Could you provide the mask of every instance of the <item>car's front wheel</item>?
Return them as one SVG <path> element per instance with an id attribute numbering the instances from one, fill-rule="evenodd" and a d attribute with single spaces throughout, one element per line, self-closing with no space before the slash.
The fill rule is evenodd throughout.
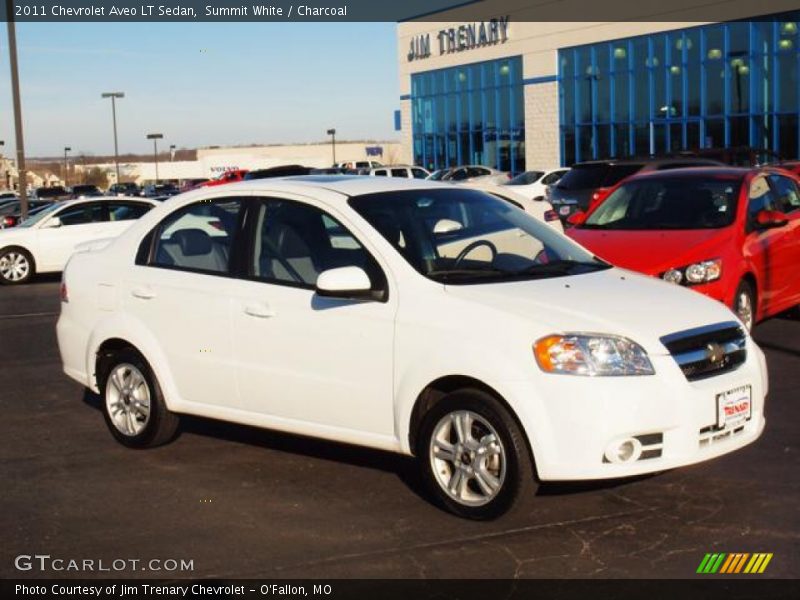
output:
<path id="1" fill-rule="evenodd" d="M 170 441 L 175 435 L 179 422 L 178 416 L 167 409 L 160 386 L 149 365 L 139 353 L 131 349 L 125 349 L 111 356 L 107 362 L 101 390 L 103 398 L 103 410 L 106 422 L 112 434 L 120 443 L 133 448 L 155 447 Z"/>
<path id="2" fill-rule="evenodd" d="M 3 249 L 0 253 L 0 283 L 11 285 L 26 283 L 34 274 L 34 262 L 32 257 L 29 252 L 21 248 L 12 248 Z"/>
<path id="3" fill-rule="evenodd" d="M 536 488 L 533 465 L 528 447 L 520 428 L 503 405 L 491 395 L 478 390 L 467 389 L 450 393 L 437 403 L 425 416 L 422 421 L 416 452 L 423 478 L 435 501 L 448 511 L 462 517 L 479 520 L 493 519 L 507 512 L 517 500 L 533 495 Z"/>

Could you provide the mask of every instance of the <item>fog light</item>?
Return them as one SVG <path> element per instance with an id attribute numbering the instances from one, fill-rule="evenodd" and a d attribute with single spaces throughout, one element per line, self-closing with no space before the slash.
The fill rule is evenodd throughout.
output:
<path id="1" fill-rule="evenodd" d="M 605 456 L 608 461 L 615 464 L 619 464 L 637 461 L 641 455 L 642 449 L 640 441 L 635 438 L 629 438 L 624 440 L 612 442 L 607 448 L 605 452 Z"/>
<path id="2" fill-rule="evenodd" d="M 663 278 L 667 282 L 675 284 L 680 284 L 683 278 L 682 272 L 678 269 L 670 269 L 664 273 Z"/>

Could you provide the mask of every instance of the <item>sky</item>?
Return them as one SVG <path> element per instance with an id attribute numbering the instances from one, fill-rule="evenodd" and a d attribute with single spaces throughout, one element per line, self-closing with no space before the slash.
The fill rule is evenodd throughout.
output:
<path id="1" fill-rule="evenodd" d="M 110 100 L 100 98 L 102 92 L 123 91 L 126 98 L 116 101 L 120 152 L 152 153 L 152 142 L 145 139 L 146 133 L 162 132 L 164 148 L 172 144 L 188 148 L 212 145 L 286 143 L 326 140 L 326 129 L 336 127 L 338 139 L 395 139 L 393 112 L 399 108 L 396 23 L 17 23 L 17 38 L 26 157 L 61 156 L 66 145 L 72 147 L 72 154 L 113 154 L 113 136 Z M 15 146 L 7 36 L 0 28 L 0 139 L 6 142 L 1 152 L 12 156 Z"/>

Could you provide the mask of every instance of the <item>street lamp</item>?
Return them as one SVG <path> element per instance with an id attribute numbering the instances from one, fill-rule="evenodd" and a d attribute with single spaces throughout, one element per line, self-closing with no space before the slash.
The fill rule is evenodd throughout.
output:
<path id="1" fill-rule="evenodd" d="M 158 185 L 159 181 L 158 169 L 157 146 L 157 139 L 163 139 L 163 134 L 159 133 L 152 133 L 146 135 L 147 139 L 153 139 L 154 149 L 155 173 L 155 184 Z"/>
<path id="2" fill-rule="evenodd" d="M 118 147 L 117 128 L 116 121 L 115 100 L 119 98 L 124 98 L 124 92 L 108 92 L 100 94 L 102 98 L 111 98 L 112 106 L 113 134 L 114 132 L 114 152 L 116 176 L 116 182 L 119 183 L 120 179 L 118 155 Z"/>
<path id="3" fill-rule="evenodd" d="M 64 150 L 64 184 L 66 188 L 68 185 L 68 169 L 67 154 L 71 151 L 71 147 L 65 147 Z"/>
<path id="4" fill-rule="evenodd" d="M 327 134 L 331 136 L 332 136 L 332 149 L 333 163 L 334 167 L 336 165 L 335 146 L 335 139 L 336 129 L 332 128 L 327 130 Z"/>
<path id="5" fill-rule="evenodd" d="M 174 161 L 174 158 L 176 149 L 176 145 L 172 144 L 171 144 L 169 148 L 170 148 L 170 162 Z"/>

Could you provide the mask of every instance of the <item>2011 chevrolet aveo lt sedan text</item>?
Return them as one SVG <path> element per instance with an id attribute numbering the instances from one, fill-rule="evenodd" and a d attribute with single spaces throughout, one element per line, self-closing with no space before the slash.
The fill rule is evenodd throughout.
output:
<path id="1" fill-rule="evenodd" d="M 696 293 L 608 265 L 524 211 L 483 192 L 431 182 L 400 182 L 369 177 L 310 177 L 262 180 L 184 194 L 154 209 L 109 245 L 74 254 L 65 269 L 57 333 L 65 372 L 102 396 L 105 418 L 115 438 L 131 448 L 167 443 L 176 434 L 179 414 L 199 415 L 415 455 L 433 500 L 459 516 L 481 519 L 496 517 L 535 489 L 535 480 L 574 480 L 630 476 L 695 463 L 744 447 L 763 432 L 767 376 L 763 354 L 727 307 Z"/>

